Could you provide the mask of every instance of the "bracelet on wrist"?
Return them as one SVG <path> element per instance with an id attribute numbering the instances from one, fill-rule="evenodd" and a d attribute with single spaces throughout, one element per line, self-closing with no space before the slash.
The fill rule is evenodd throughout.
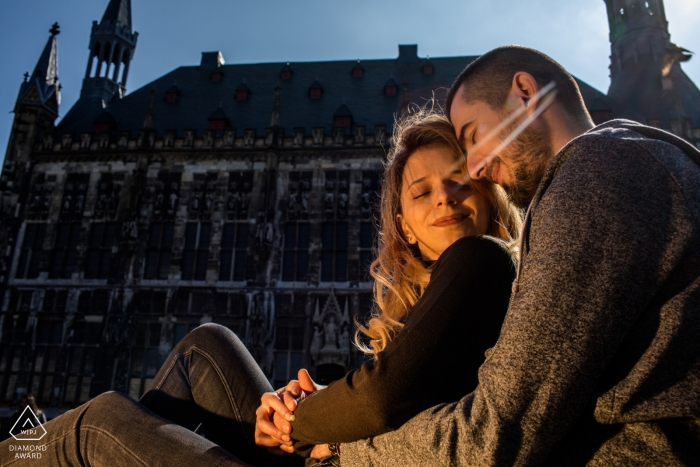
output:
<path id="1" fill-rule="evenodd" d="M 329 450 L 333 456 L 340 457 L 340 443 L 328 443 L 328 446 Z"/>

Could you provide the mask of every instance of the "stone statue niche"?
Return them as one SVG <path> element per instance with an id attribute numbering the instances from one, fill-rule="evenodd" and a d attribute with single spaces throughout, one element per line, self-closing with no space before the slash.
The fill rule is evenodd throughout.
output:
<path id="1" fill-rule="evenodd" d="M 89 182 L 89 174 L 69 174 L 66 179 L 61 206 L 60 216 L 60 220 L 79 220 L 83 215 Z"/>
<path id="2" fill-rule="evenodd" d="M 362 187 L 360 195 L 360 206 L 362 219 L 370 219 L 372 210 L 374 209 L 379 195 L 379 176 L 377 172 L 363 171 L 362 176 Z"/>
<path id="3" fill-rule="evenodd" d="M 253 171 L 243 171 L 239 172 L 231 172 L 229 175 L 229 185 L 226 206 L 227 216 L 229 220 L 245 220 L 249 217 L 251 193 L 253 186 Z"/>
<path id="4" fill-rule="evenodd" d="M 33 220 L 47 220 L 52 199 L 53 186 L 46 183 L 44 174 L 40 174 L 33 185 L 32 192 L 29 203 L 29 218 Z M 9 215 L 9 209 L 6 213 L 4 214 Z"/>
<path id="5" fill-rule="evenodd" d="M 115 183 L 112 178 L 112 174 L 103 174 L 98 185 L 98 192 L 95 207 L 95 218 L 98 219 L 104 219 L 102 218 L 112 219 L 116 218 L 120 199 L 121 184 Z"/>
<path id="6" fill-rule="evenodd" d="M 324 215 L 326 219 L 330 220 L 334 218 L 335 214 L 337 175 L 336 171 L 327 171 L 324 174 L 325 178 L 323 204 L 324 210 Z"/>
<path id="7" fill-rule="evenodd" d="M 163 172 L 158 175 L 155 185 L 153 204 L 153 214 L 156 220 L 169 220 L 174 218 L 178 208 L 181 173 L 171 173 Z"/>
<path id="8" fill-rule="evenodd" d="M 216 195 L 216 189 L 217 173 L 209 173 L 207 174 L 195 174 L 190 195 L 190 200 L 188 206 L 189 219 L 194 220 L 200 219 L 204 220 L 210 217 L 214 207 Z"/>
<path id="9" fill-rule="evenodd" d="M 255 291 L 246 294 L 247 304 L 247 313 L 245 343 L 247 348 L 258 363 L 263 371 L 268 376 L 272 374 L 274 359 L 275 325 L 275 313 L 274 294 L 270 291 Z"/>
<path id="10" fill-rule="evenodd" d="M 313 334 L 310 350 L 314 365 L 334 364 L 347 368 L 350 351 L 350 341 L 351 321 L 348 308 L 348 299 L 346 298 L 342 314 L 335 295 L 332 290 L 325 303 L 322 312 L 319 308 L 319 302 L 317 298 L 312 322 Z"/>

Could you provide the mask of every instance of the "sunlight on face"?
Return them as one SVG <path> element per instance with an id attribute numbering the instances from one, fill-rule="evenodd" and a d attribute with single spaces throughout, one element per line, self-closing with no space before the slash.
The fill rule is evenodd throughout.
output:
<path id="1" fill-rule="evenodd" d="M 424 260 L 436 260 L 444 250 L 457 240 L 469 235 L 482 235 L 487 232 L 489 223 L 489 210 L 485 199 L 471 187 L 470 183 L 463 184 L 464 174 L 460 169 L 455 170 L 455 157 L 451 150 L 444 147 L 426 147 L 418 150 L 410 156 L 404 169 L 401 192 L 401 213 L 397 217 L 406 239 L 412 244 L 417 244 Z"/>

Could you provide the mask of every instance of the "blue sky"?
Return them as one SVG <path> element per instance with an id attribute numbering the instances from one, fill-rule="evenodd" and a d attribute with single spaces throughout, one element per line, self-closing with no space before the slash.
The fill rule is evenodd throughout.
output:
<path id="1" fill-rule="evenodd" d="M 604 0 L 460 0 L 356 0 L 350 1 L 308 0 L 261 0 L 244 2 L 239 0 L 132 0 L 133 26 L 140 36 L 127 83 L 128 93 L 179 66 L 199 64 L 201 51 L 221 50 L 227 63 L 242 63 L 387 58 L 396 57 L 398 44 L 418 44 L 419 56 L 447 56 L 479 54 L 501 45 L 514 43 L 537 48 L 559 61 L 573 74 L 606 93 L 609 85 L 608 71 L 610 50 Z M 78 97 L 87 62 L 91 21 L 101 19 L 109 0 L 0 0 L 0 133 L 0 160 L 4 157 L 13 117 L 12 110 L 24 71 L 32 71 L 46 42 L 51 24 L 58 20 L 62 31 L 59 37 L 59 77 L 63 86 L 61 114 L 65 114 Z M 700 0 L 665 0 L 672 41 L 700 54 Z M 696 84 L 700 84 L 700 60 L 700 55 L 682 66 Z"/>

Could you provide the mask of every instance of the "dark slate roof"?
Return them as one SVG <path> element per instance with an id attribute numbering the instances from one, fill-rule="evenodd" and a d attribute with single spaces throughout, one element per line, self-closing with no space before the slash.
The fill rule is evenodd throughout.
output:
<path id="1" fill-rule="evenodd" d="M 131 5 L 130 0 L 111 0 L 102 18 L 101 23 L 108 21 L 115 25 L 118 22 L 132 30 L 131 9 Z"/>
<path id="2" fill-rule="evenodd" d="M 407 84 L 408 97 L 411 102 L 425 104 L 435 91 L 438 98 L 444 99 L 447 90 L 455 78 L 476 56 L 452 57 L 430 57 L 435 71 L 433 75 L 423 75 L 421 68 L 424 58 L 417 57 L 415 46 L 400 46 L 400 57 L 395 59 L 362 60 L 364 75 L 360 78 L 353 78 L 351 71 L 358 60 L 318 62 L 294 62 L 288 66 L 294 71 L 290 79 L 280 80 L 280 71 L 287 63 L 237 64 L 224 65 L 219 68 L 223 73 L 222 81 L 214 82 L 210 80 L 211 69 L 198 66 L 183 66 L 168 73 L 119 100 L 110 103 L 108 109 L 117 121 L 117 130 L 140 130 L 143 126 L 144 116 L 149 103 L 149 91 L 154 87 L 158 90 L 152 127 L 161 133 L 165 130 L 176 130 L 180 134 L 187 129 L 203 130 L 209 127 L 208 118 L 219 105 L 239 137 L 245 129 L 254 128 L 261 135 L 269 125 L 275 97 L 274 87 L 280 86 L 280 115 L 279 124 L 289 135 L 293 128 L 304 127 L 309 134 L 314 127 L 325 127 L 329 133 L 334 125 L 334 113 L 345 102 L 353 111 L 354 124 L 366 126 L 368 133 L 373 133 L 375 125 L 386 125 L 387 130 L 391 129 L 405 94 L 402 90 L 394 96 L 384 96 L 384 87 L 390 79 Z M 72 118 L 76 114 L 72 110 L 70 120 L 59 123 L 58 132 L 79 132 L 92 130 L 92 121 L 99 110 L 90 110 L 87 105 L 81 111 L 82 119 Z M 584 100 L 588 103 L 604 95 L 579 80 Z M 177 103 L 165 103 L 164 92 L 176 81 L 181 96 Z M 322 83 L 324 91 L 321 99 L 309 99 L 309 84 L 317 80 Z M 244 79 L 252 92 L 247 100 L 235 101 L 235 92 Z"/>

